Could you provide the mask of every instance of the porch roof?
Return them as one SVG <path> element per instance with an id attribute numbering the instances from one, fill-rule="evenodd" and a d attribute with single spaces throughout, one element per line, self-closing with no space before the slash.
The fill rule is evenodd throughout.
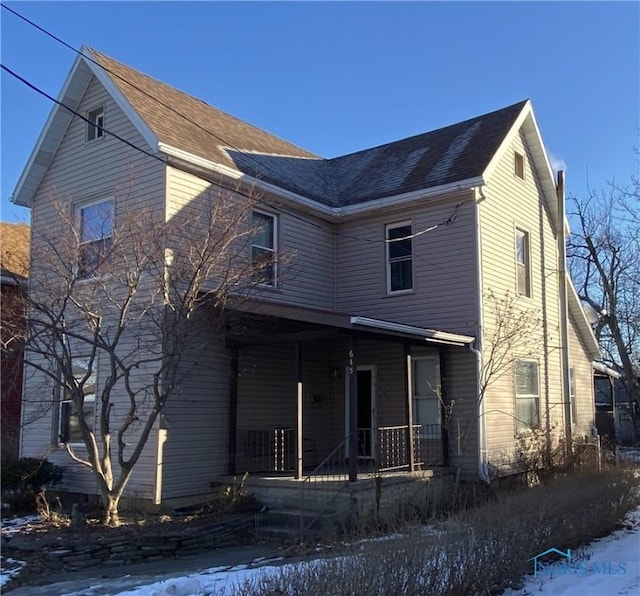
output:
<path id="1" fill-rule="evenodd" d="M 245 300 L 236 302 L 232 307 L 233 310 L 245 313 L 302 322 L 315 326 L 328 327 L 338 330 L 371 333 L 387 336 L 400 337 L 432 343 L 463 347 L 476 341 L 474 337 L 437 330 L 364 316 L 342 313 L 326 310 L 272 302 L 254 298 Z M 281 337 L 281 341 L 293 341 L 297 338 L 304 339 L 305 333 L 297 332 Z M 267 340 L 275 342 L 279 338 L 271 336 Z M 236 339 L 243 339 L 243 337 L 236 335 Z"/>

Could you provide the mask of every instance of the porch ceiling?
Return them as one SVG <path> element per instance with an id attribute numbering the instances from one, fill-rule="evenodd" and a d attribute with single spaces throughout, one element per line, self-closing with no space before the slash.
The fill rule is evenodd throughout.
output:
<path id="1" fill-rule="evenodd" d="M 227 335 L 229 339 L 240 345 L 267 344 L 324 339 L 352 333 L 381 336 L 387 339 L 408 339 L 420 343 L 441 344 L 462 347 L 475 342 L 474 337 L 425 328 L 372 318 L 298 306 L 276 303 L 258 299 L 247 299 L 232 305 L 232 310 L 248 315 L 254 321 L 269 322 L 274 326 L 257 329 L 245 319 L 245 323 L 230 329 Z M 282 319 L 288 324 L 282 325 L 273 325 Z"/>

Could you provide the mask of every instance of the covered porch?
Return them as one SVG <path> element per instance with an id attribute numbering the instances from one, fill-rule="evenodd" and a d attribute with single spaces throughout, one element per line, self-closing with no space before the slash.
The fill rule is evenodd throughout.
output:
<path id="1" fill-rule="evenodd" d="M 230 402 L 228 474 L 237 476 L 249 472 L 252 477 L 333 482 L 355 482 L 373 475 L 421 472 L 447 466 L 449 446 L 445 422 L 449 402 L 446 363 L 447 350 L 464 350 L 475 338 L 370 318 L 252 300 L 241 304 L 241 314 L 226 331 L 231 357 L 232 380 Z"/>

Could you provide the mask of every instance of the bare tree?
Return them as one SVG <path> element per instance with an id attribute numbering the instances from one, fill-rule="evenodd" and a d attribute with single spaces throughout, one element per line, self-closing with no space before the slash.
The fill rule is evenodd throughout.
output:
<path id="1" fill-rule="evenodd" d="M 570 240 L 568 254 L 572 276 L 576 283 L 579 297 L 601 315 L 594 327 L 594 332 L 607 360 L 624 373 L 622 381 L 630 401 L 640 405 L 640 293 L 640 186 L 636 177 L 626 188 L 611 182 L 603 192 L 592 192 L 584 201 L 573 196 L 571 214 L 575 227 Z"/>
<path id="2" fill-rule="evenodd" d="M 26 339 L 26 365 L 54 391 L 54 398 L 44 405 L 60 419 L 59 440 L 74 461 L 94 472 L 105 509 L 104 524 L 119 524 L 118 503 L 163 409 L 193 366 L 185 355 L 203 336 L 196 315 L 202 312 L 215 313 L 219 322 L 231 296 L 246 296 L 273 265 L 269 258 L 252 259 L 251 240 L 256 231 L 251 216 L 254 199 L 250 194 L 229 192 L 216 188 L 180 210 L 166 221 L 163 213 L 128 208 L 128 200 L 99 205 L 79 217 L 66 204 L 57 205 L 50 233 L 38 226 L 33 237 L 32 256 L 33 267 L 27 300 L 29 316 Z M 37 398 L 34 384 L 25 393 L 26 405 Z"/>
<path id="3" fill-rule="evenodd" d="M 539 310 L 534 308 L 521 308 L 516 298 L 508 291 L 499 296 L 490 290 L 484 297 L 486 333 L 485 332 L 477 395 L 476 415 L 469 419 L 459 435 L 461 443 L 460 455 L 464 454 L 471 436 L 471 430 L 477 425 L 479 417 L 495 411 L 512 417 L 518 420 L 518 413 L 492 409 L 482 412 L 481 407 L 491 386 L 507 374 L 511 378 L 515 374 L 516 364 L 519 360 L 538 359 L 544 347 L 543 328 L 543 318 Z M 543 421 L 539 411 L 540 405 L 538 403 L 538 417 L 541 424 Z"/>

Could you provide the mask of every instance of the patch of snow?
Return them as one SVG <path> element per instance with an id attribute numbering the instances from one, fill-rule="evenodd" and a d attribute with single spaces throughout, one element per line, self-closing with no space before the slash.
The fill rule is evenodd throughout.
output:
<path id="1" fill-rule="evenodd" d="M 19 574 L 26 564 L 26 562 L 12 559 L 13 558 L 2 558 L 2 562 L 0 566 L 0 588 L 4 588 L 8 582 L 15 578 Z"/>
<path id="2" fill-rule="evenodd" d="M 627 516 L 628 527 L 599 540 L 592 542 L 588 547 L 588 555 L 581 561 L 576 573 L 550 573 L 544 572 L 527 578 L 521 590 L 506 590 L 502 596 L 529 596 L 534 594 L 560 596 L 592 596 L 636 594 L 640 593 L 640 507 Z"/>
<path id="3" fill-rule="evenodd" d="M 37 515 L 31 515 L 27 516 L 10 518 L 3 518 L 1 521 L 1 530 L 2 534 L 13 534 L 22 530 L 24 526 L 35 523 L 41 523 L 41 518 Z"/>

